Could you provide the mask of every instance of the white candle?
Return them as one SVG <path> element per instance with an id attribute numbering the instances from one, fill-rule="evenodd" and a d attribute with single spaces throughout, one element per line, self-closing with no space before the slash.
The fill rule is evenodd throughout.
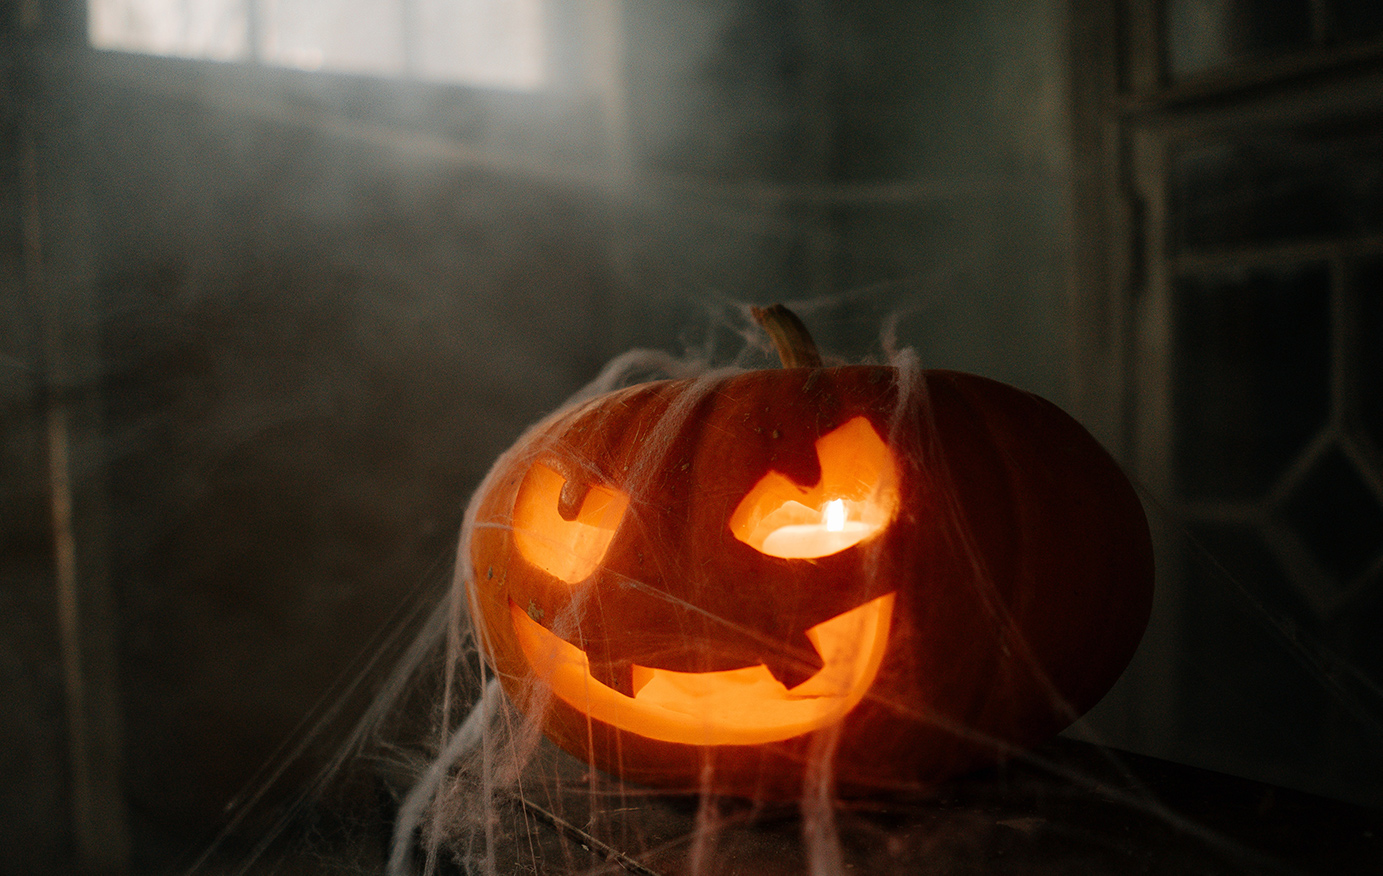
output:
<path id="1" fill-rule="evenodd" d="M 848 520 L 843 500 L 837 499 L 827 503 L 823 510 L 821 522 L 805 524 L 793 524 L 781 526 L 769 533 L 764 539 L 761 551 L 766 554 L 783 558 L 815 558 L 837 553 L 863 540 L 877 528 L 861 521 Z"/>

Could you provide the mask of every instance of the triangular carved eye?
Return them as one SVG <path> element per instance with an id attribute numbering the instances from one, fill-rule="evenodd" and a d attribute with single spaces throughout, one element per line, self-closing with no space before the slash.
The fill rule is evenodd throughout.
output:
<path id="1" fill-rule="evenodd" d="M 600 565 L 629 504 L 628 495 L 601 485 L 590 485 L 573 520 L 565 520 L 558 511 L 565 477 L 542 463 L 534 463 L 526 474 L 517 494 L 512 523 L 514 541 L 521 555 L 531 564 L 569 584 L 576 584 L 588 578 Z"/>
<path id="2" fill-rule="evenodd" d="M 898 505 L 898 471 L 892 453 L 866 417 L 854 418 L 818 439 L 815 446 L 821 470 L 821 482 L 808 488 L 797 484 L 781 473 L 772 470 L 760 479 L 741 501 L 728 522 L 735 538 L 767 555 L 789 559 L 819 558 L 840 552 L 877 534 L 892 520 Z"/>

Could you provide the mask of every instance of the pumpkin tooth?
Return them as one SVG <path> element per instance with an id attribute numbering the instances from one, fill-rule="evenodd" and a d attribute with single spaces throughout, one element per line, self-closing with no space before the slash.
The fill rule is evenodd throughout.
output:
<path id="1" fill-rule="evenodd" d="M 636 664 L 632 665 L 632 676 L 634 693 L 636 696 L 638 692 L 655 677 L 656 670 Z"/>
<path id="2" fill-rule="evenodd" d="M 800 647 L 795 646 L 780 652 L 764 655 L 760 658 L 762 663 L 775 678 L 790 690 L 810 678 L 824 667 L 824 662 L 804 634 L 799 634 Z"/>
<path id="3" fill-rule="evenodd" d="M 635 693 L 632 662 L 628 660 L 611 662 L 590 662 L 589 667 L 590 675 L 595 680 L 628 697 L 633 697 Z"/>

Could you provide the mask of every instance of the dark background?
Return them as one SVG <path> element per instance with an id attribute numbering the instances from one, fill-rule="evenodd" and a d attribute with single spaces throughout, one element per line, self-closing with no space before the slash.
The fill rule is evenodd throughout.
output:
<path id="1" fill-rule="evenodd" d="M 156 873 L 223 823 L 226 805 L 406 607 L 445 588 L 463 503 L 493 458 L 530 424 L 632 346 L 761 365 L 737 303 L 794 302 L 829 355 L 880 358 L 886 325 L 929 366 L 976 371 L 1045 395 L 1084 419 L 1146 489 L 1164 568 L 1155 620 L 1134 668 L 1083 730 L 1113 745 L 1374 805 L 1383 804 L 1383 673 L 1375 636 L 1383 626 L 1383 365 L 1379 21 L 1367 4 L 1295 4 L 1217 2 L 618 3 L 619 35 L 594 41 L 578 4 L 552 4 L 559 63 L 549 89 L 529 94 L 88 50 L 81 3 L 39 0 L 0 11 L 0 297 L 0 839 L 6 872 L 56 872 L 80 862 Z"/>

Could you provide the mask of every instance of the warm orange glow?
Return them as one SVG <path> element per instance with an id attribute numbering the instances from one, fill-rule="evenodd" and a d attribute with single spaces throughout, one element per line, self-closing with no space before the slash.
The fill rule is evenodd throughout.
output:
<path id="1" fill-rule="evenodd" d="M 536 623 L 518 606 L 510 602 L 513 624 L 521 647 L 536 675 L 550 686 L 555 695 L 591 718 L 650 739 L 694 745 L 757 745 L 791 738 L 839 721 L 858 704 L 873 683 L 887 648 L 894 595 L 889 593 L 812 627 L 806 635 L 824 661 L 823 669 L 789 691 L 762 665 L 718 672 L 692 673 L 637 666 L 633 668 L 635 696 L 625 696 L 591 677 L 586 654 Z"/>
<path id="2" fill-rule="evenodd" d="M 892 519 L 898 504 L 898 470 L 892 454 L 866 417 L 856 417 L 817 440 L 816 449 L 822 473 L 820 482 L 813 487 L 801 487 L 779 472 L 768 472 L 743 499 L 730 518 L 730 528 L 735 537 L 767 555 L 790 559 L 824 557 L 850 547 L 880 532 Z"/>
<path id="3" fill-rule="evenodd" d="M 569 584 L 576 584 L 590 576 L 600 564 L 629 504 L 628 496 L 602 486 L 592 486 L 585 497 L 576 518 L 570 521 L 562 519 L 558 511 L 558 501 L 565 479 L 547 466 L 538 463 L 531 466 L 517 494 L 512 524 L 514 542 L 525 560 Z"/>

